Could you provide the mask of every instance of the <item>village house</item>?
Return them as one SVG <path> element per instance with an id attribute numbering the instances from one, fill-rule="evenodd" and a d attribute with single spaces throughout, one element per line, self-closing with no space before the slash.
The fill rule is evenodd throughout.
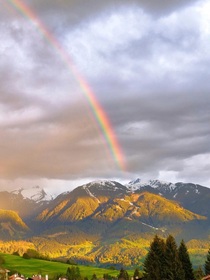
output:
<path id="1" fill-rule="evenodd" d="M 17 273 L 15 274 L 14 274 L 10 276 L 9 275 L 9 280 L 25 280 L 25 278 L 22 274 L 20 277 Z"/>
<path id="2" fill-rule="evenodd" d="M 48 280 L 48 275 L 47 275 L 44 277 L 43 277 L 40 275 L 34 275 L 31 277 L 26 278 L 22 275 L 20 276 L 17 274 L 13 274 L 15 275 L 11 275 L 7 280 L 27 280 L 25 279 L 30 280 Z"/>
<path id="3" fill-rule="evenodd" d="M 27 279 L 29 280 L 48 280 L 48 275 L 43 276 L 39 274 L 40 275 L 34 275 L 31 277 Z"/>

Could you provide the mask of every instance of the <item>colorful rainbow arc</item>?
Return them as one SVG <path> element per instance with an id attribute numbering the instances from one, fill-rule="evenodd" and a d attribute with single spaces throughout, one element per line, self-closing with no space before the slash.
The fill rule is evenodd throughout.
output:
<path id="1" fill-rule="evenodd" d="M 21 0 L 8 0 L 9 4 L 10 3 L 19 11 L 36 25 L 38 29 L 55 49 L 68 67 L 74 76 L 81 88 L 83 93 L 87 100 L 95 117 L 96 120 L 100 127 L 113 156 L 115 161 L 119 167 L 122 171 L 126 170 L 126 166 L 124 157 L 123 153 L 116 136 L 109 120 L 105 112 L 97 100 L 91 88 L 85 80 L 78 71 L 65 49 L 55 37 L 47 28 L 34 12 Z"/>

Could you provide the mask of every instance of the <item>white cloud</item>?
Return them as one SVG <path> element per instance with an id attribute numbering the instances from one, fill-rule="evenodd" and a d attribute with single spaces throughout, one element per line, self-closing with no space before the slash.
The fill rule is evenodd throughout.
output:
<path id="1" fill-rule="evenodd" d="M 98 87 L 99 82 L 107 90 L 107 84 L 110 80 L 112 84 L 117 84 L 121 89 L 121 95 L 125 91 L 125 87 L 132 90 L 138 87 L 143 91 L 151 91 L 157 82 L 159 86 L 164 87 L 166 78 L 171 84 L 171 88 L 181 89 L 190 85 L 192 75 L 199 75 L 199 70 L 208 58 L 208 54 L 202 51 L 207 47 L 207 39 L 205 30 L 208 26 L 206 13 L 205 9 L 207 4 L 206 0 L 201 3 L 196 3 L 182 9 L 163 16 L 159 18 L 154 18 L 137 6 L 133 6 L 119 9 L 99 16 L 91 21 L 84 23 L 77 28 L 66 33 L 63 37 L 64 43 L 81 71 Z"/>
<path id="2" fill-rule="evenodd" d="M 174 183 L 178 182 L 179 180 L 178 176 L 179 176 L 178 172 L 176 171 L 160 170 L 159 173 L 158 178 L 156 179 L 160 180 L 164 179 L 164 181 L 166 181 Z"/>
<path id="3" fill-rule="evenodd" d="M 210 169 L 210 153 L 205 153 L 207 154 L 202 154 L 194 155 L 188 158 L 187 158 L 183 161 L 184 163 L 183 172 L 182 170 L 181 176 L 182 176 L 184 180 L 189 180 L 189 177 L 193 182 L 202 184 L 208 186 L 206 187 L 210 187 L 209 171 Z"/>
<path id="4" fill-rule="evenodd" d="M 90 75 L 103 75 L 110 66 L 110 64 L 114 63 L 113 56 L 116 56 L 115 59 L 121 54 L 126 55 L 126 52 L 129 51 L 130 46 L 134 41 L 139 40 L 147 33 L 150 26 L 150 18 L 139 8 L 132 9 L 128 8 L 126 9 L 120 9 L 116 12 L 106 13 L 87 24 L 80 26 L 72 32 L 66 34 L 64 38 L 65 44 L 76 63 L 80 69 L 85 70 L 87 75 L 91 71 Z"/>
<path id="5" fill-rule="evenodd" d="M 200 16 L 199 18 L 201 25 L 200 24 L 201 32 L 206 39 L 209 37 L 210 33 L 210 2 L 208 1 L 200 1 L 197 6 L 197 9 Z"/>
<path id="6" fill-rule="evenodd" d="M 0 118 L 0 127 L 7 127 L 12 126 L 10 127 L 18 126 L 21 124 L 26 123 L 30 124 L 30 123 L 38 120 L 43 116 L 44 112 L 39 108 L 31 107 L 33 108 L 27 108 L 20 110 L 16 111 L 12 111 L 8 117 L 8 113 L 6 110 L 2 110 L 2 112 Z"/>

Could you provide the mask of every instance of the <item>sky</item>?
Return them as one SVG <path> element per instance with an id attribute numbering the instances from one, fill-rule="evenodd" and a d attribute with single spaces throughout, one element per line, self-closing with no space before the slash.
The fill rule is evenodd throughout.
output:
<path id="1" fill-rule="evenodd" d="M 47 190 L 57 192 L 68 190 L 93 180 L 104 179 L 126 182 L 139 178 L 143 180 L 154 179 L 173 182 L 191 182 L 210 187 L 210 63 L 210 1 L 176 0 L 167 1 L 159 0 L 110 0 L 104 1 L 90 0 L 0 0 L 0 124 L 0 190 L 8 190 L 39 185 Z"/>

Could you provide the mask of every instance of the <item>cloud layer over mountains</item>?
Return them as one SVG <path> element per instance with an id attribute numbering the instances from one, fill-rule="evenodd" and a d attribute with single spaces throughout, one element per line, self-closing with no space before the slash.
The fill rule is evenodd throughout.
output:
<path id="1" fill-rule="evenodd" d="M 27 183 L 55 184 L 59 181 L 60 186 L 69 185 L 71 180 L 94 178 L 120 178 L 124 180 L 135 178 L 137 174 L 143 178 L 156 178 L 172 181 L 188 181 L 210 186 L 209 172 L 210 168 L 210 89 L 209 76 L 210 50 L 209 45 L 210 27 L 210 5 L 209 1 L 137 1 L 83 1 L 35 1 L 25 1 L 70 56 L 76 67 L 91 87 L 95 95 L 109 118 L 125 156 L 128 171 L 122 172 L 116 164 L 86 99 L 80 85 L 61 55 L 37 27 L 35 23 L 5 0 L 1 9 L 0 32 L 1 36 L 0 47 L 1 58 L 0 63 L 0 187 L 18 184 Z"/>

